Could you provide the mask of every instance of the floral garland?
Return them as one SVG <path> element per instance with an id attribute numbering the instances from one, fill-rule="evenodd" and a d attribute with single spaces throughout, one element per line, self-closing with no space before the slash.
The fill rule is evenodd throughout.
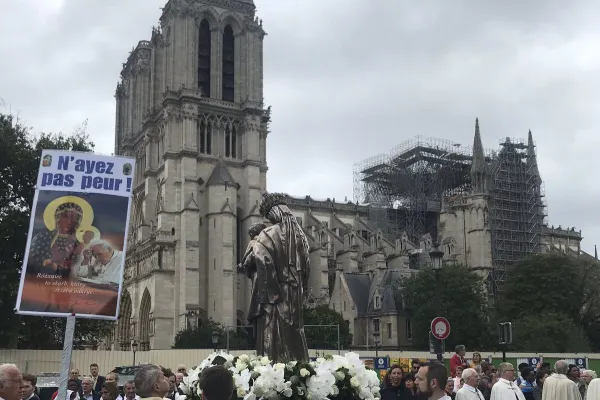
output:
<path id="1" fill-rule="evenodd" d="M 238 357 L 222 352 L 212 354 L 197 367 L 191 368 L 179 387 L 185 396 L 179 396 L 178 400 L 201 400 L 199 378 L 203 370 L 214 365 L 222 365 L 231 371 L 234 379 L 236 395 L 231 396 L 248 400 L 270 400 L 288 398 L 295 400 L 355 399 L 372 400 L 380 397 L 380 382 L 376 372 L 365 367 L 358 354 L 350 352 L 343 356 L 329 355 L 312 362 L 302 362 L 274 363 L 267 358 L 244 354 Z"/>

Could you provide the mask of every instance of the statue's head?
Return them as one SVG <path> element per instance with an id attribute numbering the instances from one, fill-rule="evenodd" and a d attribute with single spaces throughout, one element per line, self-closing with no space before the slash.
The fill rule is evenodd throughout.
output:
<path id="1" fill-rule="evenodd" d="M 287 196 L 282 193 L 273 193 L 263 192 L 261 198 L 259 209 L 260 214 L 264 217 L 269 219 L 273 223 L 273 216 L 271 212 L 274 207 L 281 205 L 286 205 L 286 200 Z"/>
<path id="2" fill-rule="evenodd" d="M 253 239 L 259 235 L 261 231 L 265 229 L 266 227 L 267 226 L 263 223 L 258 223 L 250 226 L 248 233 L 251 239 Z"/>

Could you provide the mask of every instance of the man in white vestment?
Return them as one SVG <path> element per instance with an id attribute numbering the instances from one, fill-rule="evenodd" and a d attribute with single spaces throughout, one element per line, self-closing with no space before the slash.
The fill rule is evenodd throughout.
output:
<path id="1" fill-rule="evenodd" d="M 498 368 L 498 372 L 499 378 L 496 384 L 492 388 L 490 400 L 525 400 L 525 398 L 518 386 L 514 383 L 515 379 L 515 369 L 513 365 L 509 363 L 501 363 Z"/>
<path id="2" fill-rule="evenodd" d="M 564 360 L 560 360 L 555 363 L 554 370 L 556 371 L 544 381 L 542 393 L 542 400 L 581 400 L 581 396 L 576 383 L 570 380 L 566 375 L 569 369 L 569 364 Z"/>
<path id="3" fill-rule="evenodd" d="M 113 248 L 111 244 L 103 240 L 93 240 L 89 245 L 89 250 L 85 250 L 83 261 L 78 265 L 76 265 L 75 271 L 79 277 L 91 278 L 100 282 L 106 282 L 115 284 L 119 284 L 121 277 L 121 269 L 123 258 L 123 253 Z"/>
<path id="4" fill-rule="evenodd" d="M 462 373 L 462 380 L 464 381 L 464 385 L 458 390 L 456 395 L 455 400 L 484 400 L 483 394 L 477 389 L 478 381 L 479 381 L 478 374 L 476 370 L 472 368 L 466 368 Z"/>

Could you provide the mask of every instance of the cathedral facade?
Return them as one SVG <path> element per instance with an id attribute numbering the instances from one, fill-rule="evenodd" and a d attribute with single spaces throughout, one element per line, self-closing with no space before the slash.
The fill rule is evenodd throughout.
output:
<path id="1" fill-rule="evenodd" d="M 136 157 L 137 163 L 119 319 L 111 348 L 127 350 L 135 339 L 139 350 L 171 348 L 176 333 L 212 319 L 228 327 L 245 325 L 251 287 L 248 279 L 235 273 L 248 241 L 247 229 L 254 223 L 264 222 L 257 209 L 261 191 L 266 190 L 266 143 L 271 112 L 263 102 L 263 40 L 266 36 L 252 0 L 168 0 L 160 18 L 160 27 L 153 29 L 150 41 L 139 41 L 124 64 L 116 91 L 115 154 Z M 326 304 L 342 313 L 354 336 L 354 346 L 369 346 L 373 331 L 381 331 L 382 347 L 409 347 L 413 336 L 407 305 L 396 302 L 391 291 L 399 278 L 412 274 L 428 262 L 429 252 L 436 245 L 444 252 L 444 262 L 459 262 L 483 270 L 491 269 L 494 258 L 491 239 L 494 216 L 490 214 L 486 164 L 479 132 L 476 128 L 472 159 L 472 190 L 448 200 L 433 214 L 437 232 L 401 232 L 391 237 L 373 221 L 372 205 L 353 202 L 289 197 L 289 206 L 309 237 L 311 268 L 307 305 Z M 542 227 L 544 246 L 563 246 L 579 251 L 580 232 Z"/>
<path id="2" fill-rule="evenodd" d="M 121 302 L 116 347 L 127 349 L 133 339 L 138 341 L 142 349 L 172 347 L 175 332 L 210 318 L 231 327 L 244 324 L 244 309 L 250 294 L 247 280 L 236 275 L 236 266 L 247 242 L 247 231 L 250 225 L 262 220 L 257 209 L 261 191 L 266 187 L 266 140 L 268 132 L 269 112 L 263 105 L 263 39 L 265 35 L 251 0 L 169 0 L 163 10 L 159 28 L 154 28 L 150 41 L 140 41 L 130 54 L 123 68 L 116 92 L 116 118 L 115 153 L 135 157 L 137 165 Z"/>

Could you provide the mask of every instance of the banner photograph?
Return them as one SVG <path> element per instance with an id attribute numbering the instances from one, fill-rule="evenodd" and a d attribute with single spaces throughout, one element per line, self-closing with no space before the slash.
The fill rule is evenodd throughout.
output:
<path id="1" fill-rule="evenodd" d="M 118 301 L 121 289 L 131 197 L 132 178 L 135 165 L 132 159 L 97 155 L 90 153 L 79 153 L 47 150 L 43 152 L 32 212 L 29 233 L 16 308 L 18 313 L 47 316 L 62 316 L 74 314 L 80 317 L 107 319 L 116 319 L 118 314 Z"/>

